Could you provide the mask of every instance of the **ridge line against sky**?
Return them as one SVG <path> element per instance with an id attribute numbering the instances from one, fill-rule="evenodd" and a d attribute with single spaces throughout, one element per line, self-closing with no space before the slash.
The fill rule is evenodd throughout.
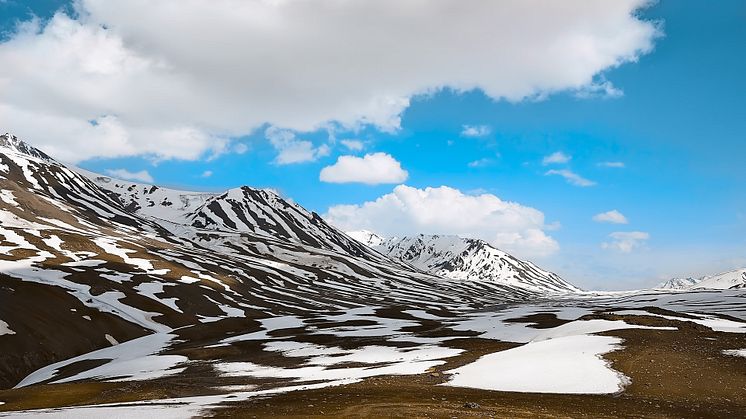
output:
<path id="1" fill-rule="evenodd" d="M 506 250 L 528 258 L 586 288 L 620 289 L 649 285 L 672 276 L 699 275 L 746 265 L 746 198 L 741 188 L 746 176 L 739 154 L 745 154 L 746 110 L 743 102 L 746 65 L 741 41 L 746 35 L 746 10 L 738 1 L 724 1 L 715 8 L 702 1 L 476 1 L 453 8 L 457 0 L 340 2 L 328 0 L 302 1 L 120 1 L 82 0 L 78 2 L 0 2 L 2 37 L 0 50 L 0 125 L 54 156 L 92 171 L 189 189 L 218 190 L 243 184 L 274 188 L 346 229 L 365 228 L 388 235 L 409 231 L 479 236 Z"/>

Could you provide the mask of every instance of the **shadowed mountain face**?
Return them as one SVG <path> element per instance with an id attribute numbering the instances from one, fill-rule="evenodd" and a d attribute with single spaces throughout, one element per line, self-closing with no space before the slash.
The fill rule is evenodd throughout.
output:
<path id="1" fill-rule="evenodd" d="M 363 245 L 325 222 L 321 217 L 281 198 L 275 192 L 244 187 L 217 194 L 184 192 L 120 181 L 71 169 L 12 136 L 0 136 L 0 322 L 3 332 L 0 341 L 0 387 L 11 387 L 37 368 L 64 359 L 153 333 L 163 334 L 175 329 L 210 327 L 217 340 L 256 326 L 255 319 L 320 311 L 337 312 L 365 305 L 423 305 L 445 303 L 476 307 L 541 297 L 543 291 L 560 289 L 553 285 L 543 288 L 538 282 L 528 287 L 518 281 L 470 281 L 448 274 L 450 265 L 429 266 L 404 257 L 391 258 Z M 501 252 L 497 263 L 483 265 L 482 272 L 514 262 Z M 527 264 L 511 266 L 533 276 L 541 271 Z"/>

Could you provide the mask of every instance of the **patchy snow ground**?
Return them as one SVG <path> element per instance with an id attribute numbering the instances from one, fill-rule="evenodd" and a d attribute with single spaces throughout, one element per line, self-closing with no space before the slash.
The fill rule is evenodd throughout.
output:
<path id="1" fill-rule="evenodd" d="M 322 381 L 333 382 L 339 380 L 345 380 L 358 381 L 364 378 L 383 375 L 403 375 L 420 374 L 431 368 L 445 363 L 442 359 L 458 355 L 463 351 L 456 349 L 428 346 L 424 346 L 413 348 L 399 348 L 375 346 L 367 346 L 361 348 L 345 351 L 343 355 L 322 355 L 310 357 L 305 366 L 298 368 L 284 368 L 258 365 L 250 362 L 238 362 L 220 363 L 215 365 L 216 369 L 225 377 L 286 378 L 291 378 L 298 382 Z M 342 363 L 360 363 L 378 365 L 369 367 L 335 368 L 328 368 Z"/>
<path id="2" fill-rule="evenodd" d="M 687 317 L 656 314 L 640 310 L 621 310 L 617 313 L 625 315 L 648 316 L 664 318 L 670 320 L 682 321 L 687 322 L 692 322 L 709 328 L 714 331 L 733 333 L 746 333 L 746 322 L 739 322 L 727 319 L 720 318 L 716 316 L 694 313 L 684 313 L 695 318 Z"/>
<path id="3" fill-rule="evenodd" d="M 602 336 L 594 336 L 590 334 L 614 330 L 631 329 L 646 329 L 676 331 L 676 327 L 652 327 L 632 325 L 619 320 L 615 321 L 594 319 L 590 320 L 578 320 L 548 329 L 535 329 L 525 328 L 519 338 L 528 339 L 528 343 L 519 347 L 487 355 L 470 364 L 447 372 L 454 374 L 447 385 L 458 387 L 467 387 L 491 390 L 525 392 L 602 394 L 619 392 L 629 380 L 619 373 L 610 368 L 600 355 L 620 349 L 621 339 Z M 501 338 L 494 333 L 507 329 L 503 328 L 494 328 L 489 337 L 495 339 Z M 517 335 L 512 331 L 506 335 L 514 340 Z"/>
<path id="4" fill-rule="evenodd" d="M 629 382 L 628 378 L 608 367 L 607 362 L 602 359 L 601 355 L 618 349 L 622 339 L 603 336 L 578 335 L 534 342 L 515 348 L 487 355 L 472 363 L 447 372 L 454 374 L 451 380 L 446 385 L 457 387 L 466 387 L 502 391 L 575 394 L 603 394 L 619 392 Z"/>
<path id="5" fill-rule="evenodd" d="M 261 330 L 225 338 L 216 346 L 225 346 L 244 341 L 261 340 L 264 351 L 279 353 L 298 362 L 299 366 L 293 368 L 262 365 L 250 359 L 232 362 L 215 360 L 211 363 L 217 374 L 230 380 L 242 377 L 279 380 L 273 384 L 263 384 L 261 391 L 248 387 L 225 388 L 226 394 L 161 400 L 147 402 L 23 412 L 13 412 L 12 417 L 98 417 L 102 415 L 156 417 L 182 417 L 198 415 L 225 402 L 290 391 L 349 384 L 372 376 L 418 374 L 445 363 L 445 359 L 458 355 L 462 350 L 447 347 L 447 341 L 454 336 L 434 337 L 421 336 L 410 330 L 424 322 L 438 321 L 457 331 L 481 333 L 479 337 L 526 344 L 516 348 L 483 356 L 473 363 L 451 370 L 451 381 L 443 385 L 515 392 L 606 394 L 620 392 L 630 380 L 611 368 L 601 355 L 622 348 L 622 340 L 616 337 L 598 336 L 593 333 L 633 328 L 661 330 L 677 334 L 676 327 L 650 327 L 633 325 L 626 322 L 596 319 L 577 320 L 584 315 L 604 309 L 602 303 L 594 307 L 585 301 L 574 305 L 529 304 L 476 313 L 451 310 L 454 314 L 444 317 L 431 314 L 424 309 L 410 309 L 404 313 L 415 318 L 402 319 L 381 317 L 378 307 L 367 306 L 330 314 L 315 313 L 306 317 L 288 315 L 259 319 Z M 58 369 L 77 361 L 89 359 L 113 359 L 106 364 L 58 381 L 62 382 L 88 378 L 134 380 L 161 377 L 181 371 L 187 358 L 160 354 L 172 342 L 173 334 L 158 333 L 46 367 L 27 377 L 21 386 L 54 378 Z M 736 312 L 743 303 L 736 298 L 716 301 L 710 296 L 692 294 L 673 298 L 661 295 L 666 304 L 679 306 L 688 314 L 698 310 L 715 313 L 723 311 Z M 333 335 L 343 338 L 379 338 L 383 343 L 351 349 L 295 340 L 296 334 L 316 334 Z M 694 319 L 666 316 L 679 321 L 695 321 L 724 331 L 741 333 L 745 323 L 697 313 Z M 531 324 L 508 321 L 540 313 L 551 313 L 569 322 L 552 328 L 538 329 Z M 647 298 L 635 297 L 630 310 L 616 309 L 618 313 L 632 315 L 651 315 L 641 307 L 660 304 Z M 148 285 L 142 291 L 153 296 L 162 294 L 160 286 Z M 746 356 L 746 350 L 725 351 L 723 355 Z M 410 342 L 418 345 L 404 348 L 395 347 L 395 342 Z M 352 321 L 366 321 L 365 325 L 351 326 Z"/>
<path id="6" fill-rule="evenodd" d="M 185 368 L 174 368 L 178 365 L 188 361 L 187 357 L 175 355 L 157 355 L 173 342 L 174 334 L 156 333 L 113 346 L 105 348 L 49 365 L 34 372 L 21 381 L 15 388 L 24 387 L 54 378 L 63 367 L 85 360 L 110 360 L 102 365 L 79 373 L 70 377 L 56 380 L 52 383 L 63 383 L 87 379 L 101 379 L 113 381 L 125 381 L 153 379 L 182 372 Z"/>

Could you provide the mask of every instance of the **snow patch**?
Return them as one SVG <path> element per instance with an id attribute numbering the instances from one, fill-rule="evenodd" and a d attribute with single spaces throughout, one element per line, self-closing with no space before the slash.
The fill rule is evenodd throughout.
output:
<path id="1" fill-rule="evenodd" d="M 724 355 L 740 357 L 746 357 L 746 349 L 741 349 L 739 350 L 727 350 L 721 351 Z"/>
<path id="2" fill-rule="evenodd" d="M 630 380 L 620 373 L 611 369 L 601 355 L 617 350 L 622 340 L 614 337 L 586 335 L 577 335 L 531 343 L 515 348 L 487 355 L 470 364 L 447 372 L 454 375 L 445 385 L 489 390 L 540 393 L 577 394 L 604 394 L 620 392 Z"/>
<path id="3" fill-rule="evenodd" d="M 16 334 L 16 332 L 10 329 L 8 323 L 2 320 L 0 320 L 0 336 L 5 335 L 12 335 Z"/>

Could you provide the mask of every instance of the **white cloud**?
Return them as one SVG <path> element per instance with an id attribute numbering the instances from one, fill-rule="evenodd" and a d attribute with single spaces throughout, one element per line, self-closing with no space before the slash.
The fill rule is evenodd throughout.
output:
<path id="1" fill-rule="evenodd" d="M 208 178 L 212 176 L 213 175 L 213 171 L 209 170 L 207 170 L 203 172 L 200 177 L 204 178 Z"/>
<path id="2" fill-rule="evenodd" d="M 616 161 L 608 161 L 606 162 L 602 162 L 598 164 L 599 167 L 612 168 L 625 168 L 626 166 L 624 162 Z"/>
<path id="3" fill-rule="evenodd" d="M 405 181 L 408 176 L 408 172 L 402 168 L 400 163 L 387 153 L 377 153 L 367 154 L 363 157 L 349 156 L 340 156 L 335 164 L 323 168 L 320 173 L 320 180 L 324 182 L 335 183 L 362 183 L 371 185 L 380 184 L 400 183 Z"/>
<path id="4" fill-rule="evenodd" d="M 631 232 L 615 232 L 610 234 L 609 237 L 613 240 L 610 242 L 606 242 L 602 243 L 602 248 L 616 250 L 624 253 L 628 253 L 641 246 L 649 239 L 650 236 L 648 232 L 633 231 Z"/>
<path id="5" fill-rule="evenodd" d="M 491 128 L 486 125 L 470 126 L 472 125 L 464 125 L 461 132 L 461 136 L 466 137 L 483 137 L 489 135 L 491 132 Z"/>
<path id="6" fill-rule="evenodd" d="M 244 154 L 249 150 L 249 146 L 247 144 L 243 143 L 237 143 L 233 145 L 232 150 L 237 154 Z"/>
<path id="7" fill-rule="evenodd" d="M 300 163 L 314 161 L 321 157 L 327 156 L 330 152 L 328 145 L 324 144 L 315 148 L 312 142 L 305 140 L 299 139 L 293 131 L 272 126 L 265 130 L 265 136 L 278 152 L 275 163 L 282 165 Z"/>
<path id="8" fill-rule="evenodd" d="M 597 214 L 593 216 L 593 220 L 597 222 L 605 223 L 622 224 L 627 224 L 628 222 L 627 218 L 623 214 L 616 210 L 611 210 L 606 212 Z"/>
<path id="9" fill-rule="evenodd" d="M 542 165 L 559 164 L 564 164 L 570 161 L 572 157 L 560 151 L 555 152 L 550 155 L 544 157 L 542 161 Z"/>
<path id="10" fill-rule="evenodd" d="M 586 86 L 576 92 L 576 96 L 583 99 L 598 98 L 617 98 L 623 96 L 623 91 L 617 88 L 610 82 L 602 78 L 602 79 Z"/>
<path id="11" fill-rule="evenodd" d="M 144 170 L 136 172 L 132 172 L 125 169 L 107 169 L 106 173 L 111 176 L 120 179 L 152 184 L 154 180 L 147 170 Z"/>
<path id="12" fill-rule="evenodd" d="M 471 168 L 476 168 L 485 167 L 490 165 L 494 162 L 492 159 L 488 158 L 480 158 L 482 159 L 475 160 L 468 163 L 467 166 Z"/>
<path id="13" fill-rule="evenodd" d="M 351 128 L 368 125 L 393 132 L 399 128 L 400 116 L 414 96 L 449 88 L 459 92 L 480 89 L 491 98 L 517 101 L 569 90 L 581 92 L 598 85 L 604 71 L 634 61 L 651 50 L 659 31 L 654 22 L 641 20 L 638 10 L 651 2 L 647 0 L 505 0 L 443 0 L 415 1 L 402 5 L 401 0 L 313 1 L 227 0 L 77 0 L 78 18 L 58 14 L 46 24 L 27 24 L 0 47 L 0 125 L 65 160 L 78 161 L 84 158 L 152 154 L 160 158 L 196 159 L 207 153 L 230 151 L 227 139 L 245 135 L 267 124 L 304 132 L 321 128 L 332 122 Z"/>
<path id="14" fill-rule="evenodd" d="M 359 140 L 348 139 L 344 139 L 339 142 L 351 151 L 362 151 L 364 148 L 364 144 L 363 142 Z"/>
<path id="15" fill-rule="evenodd" d="M 545 175 L 555 175 L 563 177 L 569 183 L 573 185 L 583 187 L 587 187 L 596 185 L 596 182 L 587 179 L 569 170 L 564 169 L 560 170 L 550 170 L 545 173 Z"/>
<path id="16" fill-rule="evenodd" d="M 505 250 L 526 257 L 544 256 L 557 251 L 560 245 L 545 232 L 544 214 L 539 210 L 513 202 L 504 201 L 492 194 L 467 195 L 459 190 L 445 186 L 421 189 L 400 185 L 394 188 L 393 192 L 359 205 L 339 205 L 330 207 L 324 218 L 345 231 L 365 229 L 389 236 L 424 233 L 429 234 L 451 234 L 484 239 Z"/>

